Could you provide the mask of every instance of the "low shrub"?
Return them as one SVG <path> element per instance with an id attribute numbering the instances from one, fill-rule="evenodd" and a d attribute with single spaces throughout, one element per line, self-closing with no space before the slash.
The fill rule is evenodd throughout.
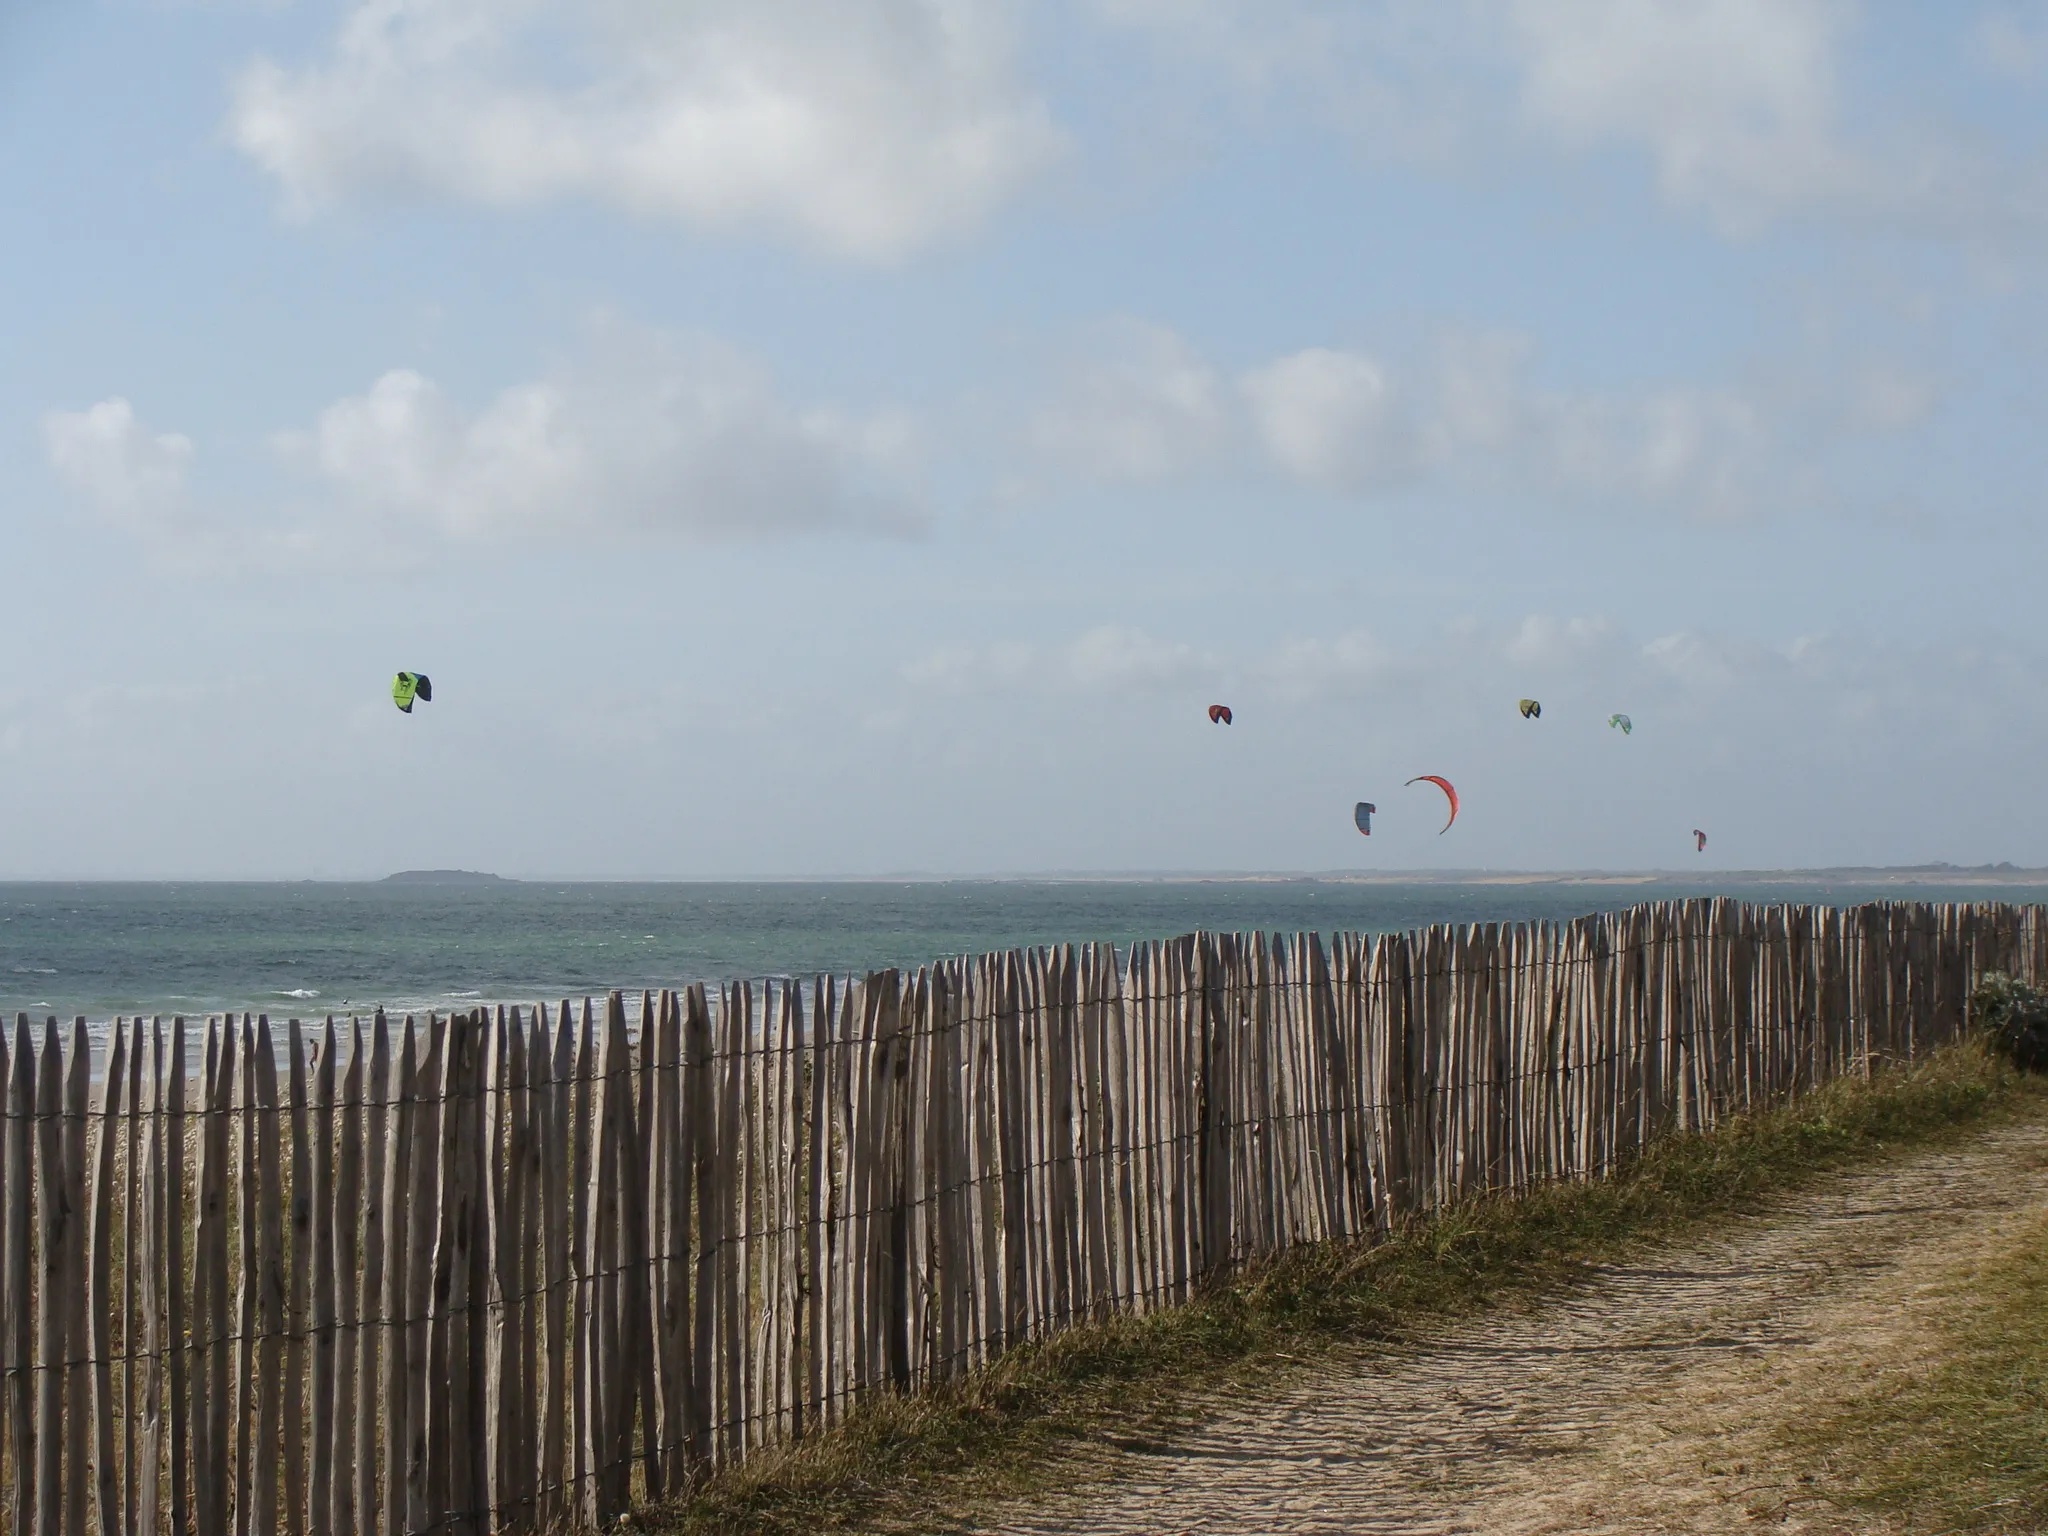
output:
<path id="1" fill-rule="evenodd" d="M 1991 973 L 1982 978 L 1972 996 L 1972 1020 L 1985 1029 L 1995 1049 L 2021 1071 L 2048 1072 L 2048 992 L 2004 973 Z"/>

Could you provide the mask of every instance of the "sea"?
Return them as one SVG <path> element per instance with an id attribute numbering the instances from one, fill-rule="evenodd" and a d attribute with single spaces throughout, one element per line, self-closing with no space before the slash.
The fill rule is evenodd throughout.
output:
<path id="1" fill-rule="evenodd" d="M 1196 930 L 1396 932 L 1429 924 L 1563 919 L 1651 900 L 1722 894 L 1763 902 L 1850 904 L 1872 900 L 1989 900 L 2048 903 L 2048 871 L 2039 884 L 1974 882 L 1936 870 L 1923 877 L 1833 876 L 1711 879 L 1487 877 L 1366 882 L 1333 878 L 1039 879 L 706 883 L 0 883 L 0 1017 L 83 1017 L 98 1025 L 117 1015 L 260 1013 L 279 1019 L 454 1010 L 749 978 L 845 975 L 1021 946 L 1166 938 Z"/>

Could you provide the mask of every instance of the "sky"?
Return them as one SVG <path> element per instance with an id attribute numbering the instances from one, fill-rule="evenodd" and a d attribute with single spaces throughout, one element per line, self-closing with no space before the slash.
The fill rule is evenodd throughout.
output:
<path id="1" fill-rule="evenodd" d="M 537 876 L 685 878 L 1117 871 L 1742 868 L 2048 860 L 2048 602 L 2048 4 L 1736 0 L 0 0 L 0 878 L 355 878 L 426 866 Z M 436 697 L 402 716 L 388 694 L 396 669 L 428 672 Z M 1415 774 L 1455 781 L 1464 810 L 1442 836 L 1443 798 Z"/>

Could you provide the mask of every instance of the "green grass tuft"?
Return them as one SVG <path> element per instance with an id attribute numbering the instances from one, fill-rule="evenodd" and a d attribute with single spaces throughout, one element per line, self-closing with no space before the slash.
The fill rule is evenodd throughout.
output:
<path id="1" fill-rule="evenodd" d="M 918 1397 L 873 1399 L 840 1427 L 721 1474 L 684 1499 L 639 1520 L 682 1536 L 784 1536 L 840 1529 L 939 1531 L 983 1501 L 1074 1481 L 1119 1449 L 1155 1443 L 1195 1419 L 1236 1380 L 1286 1367 L 1347 1343 L 1400 1340 L 1487 1306 L 1536 1299 L 1583 1280 L 1591 1270 L 1724 1217 L 1751 1211 L 1826 1171 L 1954 1137 L 2025 1106 L 2048 1102 L 2048 1082 L 2019 1075 L 1977 1043 L 1946 1050 L 1911 1068 L 1829 1085 L 1788 1108 L 1733 1120 L 1708 1135 L 1673 1136 L 1603 1182 L 1551 1186 L 1522 1196 L 1474 1199 L 1371 1243 L 1305 1247 L 1240 1274 L 1176 1310 L 1082 1327 L 1013 1352 L 971 1377 Z"/>

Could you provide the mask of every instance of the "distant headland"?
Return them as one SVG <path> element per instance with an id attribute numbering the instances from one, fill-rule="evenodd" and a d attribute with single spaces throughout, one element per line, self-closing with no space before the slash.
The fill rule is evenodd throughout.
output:
<path id="1" fill-rule="evenodd" d="M 519 883 L 492 873 L 449 869 L 401 871 L 387 876 L 382 883 L 418 885 L 487 885 Z"/>

